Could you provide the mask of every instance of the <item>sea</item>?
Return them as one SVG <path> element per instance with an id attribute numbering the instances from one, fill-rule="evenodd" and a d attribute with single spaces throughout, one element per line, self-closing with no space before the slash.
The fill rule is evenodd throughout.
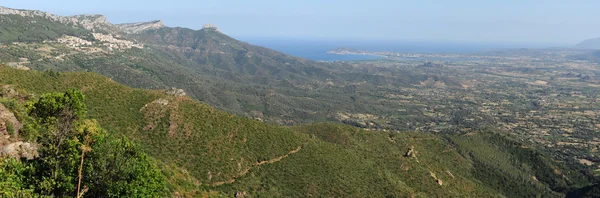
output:
<path id="1" fill-rule="evenodd" d="M 251 44 L 265 47 L 279 51 L 287 54 L 317 61 L 340 61 L 363 60 L 373 60 L 382 59 L 385 57 L 368 55 L 348 55 L 328 54 L 327 52 L 341 47 L 374 52 L 418 53 L 425 54 L 464 54 L 498 50 L 502 50 L 528 48 L 540 48 L 561 47 L 557 44 L 535 43 L 494 43 L 472 42 L 446 42 L 424 41 L 379 41 L 357 40 L 335 40 L 313 39 L 302 39 L 242 38 L 241 40 Z"/>

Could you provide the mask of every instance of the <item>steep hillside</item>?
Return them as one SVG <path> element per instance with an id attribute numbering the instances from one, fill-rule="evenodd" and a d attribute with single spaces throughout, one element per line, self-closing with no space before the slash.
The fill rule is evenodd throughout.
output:
<path id="1" fill-rule="evenodd" d="M 265 48 L 238 41 L 220 32 L 214 27 L 207 27 L 200 30 L 193 30 L 185 28 L 173 28 L 165 27 L 163 28 L 145 31 L 131 36 L 140 41 L 158 46 L 167 52 L 181 56 L 196 63 L 193 67 L 200 69 L 204 69 L 220 70 L 226 72 L 220 75 L 228 74 L 231 75 L 250 75 L 255 78 L 258 77 L 268 77 L 280 80 L 297 81 L 301 83 L 307 81 L 334 78 L 329 72 L 323 68 L 326 64 L 320 64 L 312 61 L 290 56 Z"/>
<path id="2" fill-rule="evenodd" d="M 438 82 L 453 87 L 461 86 L 459 81 L 442 74 L 419 74 L 411 70 L 373 69 L 356 68 L 344 63 L 333 63 L 317 62 L 291 56 L 265 48 L 238 41 L 222 33 L 212 25 L 199 30 L 166 27 L 159 21 L 111 25 L 102 15 L 83 15 L 64 17 L 38 11 L 19 10 L 4 8 L 0 16 L 8 19 L 0 24 L 0 33 L 10 42 L 0 45 L 0 62 L 14 67 L 39 70 L 76 71 L 87 71 L 99 73 L 121 83 L 138 88 L 162 89 L 173 87 L 183 89 L 193 98 L 238 115 L 284 125 L 322 121 L 342 121 L 364 126 L 363 122 L 350 121 L 340 118 L 340 114 L 367 114 L 379 117 L 394 114 L 401 104 L 387 102 L 381 93 L 375 93 L 374 90 L 389 90 L 395 87 L 412 87 L 423 82 Z M 374 120 L 369 121 L 377 123 L 377 128 L 404 129 L 409 128 Z M 389 106 L 384 108 L 382 102 Z"/>
<path id="3" fill-rule="evenodd" d="M 320 124 L 291 127 L 280 127 L 232 115 L 215 109 L 184 96 L 179 92 L 148 91 L 126 87 L 107 78 L 93 73 L 61 73 L 18 70 L 0 66 L 0 85 L 11 85 L 19 92 L 33 98 L 42 93 L 67 90 L 71 88 L 80 89 L 85 95 L 90 118 L 94 118 L 111 133 L 124 135 L 136 142 L 157 161 L 167 179 L 174 194 L 185 196 L 201 193 L 247 194 L 257 196 L 290 196 L 294 197 L 319 196 L 358 197 L 374 196 L 379 197 L 388 196 L 397 197 L 414 195 L 420 197 L 443 196 L 491 197 L 498 196 L 530 196 L 559 197 L 568 189 L 585 185 L 586 181 L 578 181 L 582 176 L 559 165 L 537 152 L 533 152 L 502 135 L 492 135 L 488 132 L 475 135 L 455 135 L 444 138 L 436 135 L 417 133 L 404 133 L 360 130 L 352 127 L 334 124 Z"/>
<path id="4" fill-rule="evenodd" d="M 84 29 L 75 28 L 71 26 L 56 22 L 46 18 L 38 16 L 34 16 L 30 17 L 18 15 L 8 15 L 0 14 L 0 23 L 2 24 L 0 27 L 0 42 L 4 43 L 17 42 L 41 42 L 45 40 L 54 40 L 65 35 L 77 36 L 85 38 L 91 36 L 91 32 Z"/>
<path id="5" fill-rule="evenodd" d="M 0 42 L 39 42 L 51 40 L 55 40 L 65 35 L 74 36 L 85 38 L 91 38 L 91 32 L 112 33 L 117 33 L 117 28 L 109 22 L 105 16 L 99 15 L 86 15 L 60 16 L 45 12 L 34 10 L 24 10 L 8 8 L 0 6 L 0 22 L 3 26 L 0 26 Z"/>
<path id="6" fill-rule="evenodd" d="M 557 125 L 523 118 L 544 118 L 551 113 L 546 98 L 555 98 L 558 102 L 568 96 L 579 97 L 579 87 L 557 89 L 550 76 L 522 77 L 520 71 L 536 74 L 551 68 L 536 68 L 541 61 L 536 58 L 534 62 L 512 62 L 528 58 L 491 59 L 481 62 L 446 62 L 438 64 L 386 60 L 356 64 L 315 62 L 235 40 L 211 25 L 199 30 L 165 27 L 160 21 L 112 25 L 101 15 L 56 16 L 45 12 L 0 8 L 0 62 L 21 70 L 0 66 L 0 85 L 11 85 L 24 96 L 16 101 L 34 100 L 44 93 L 51 92 L 63 93 L 72 88 L 80 89 L 85 95 L 90 117 L 96 119 L 112 134 L 123 135 L 136 142 L 154 159 L 168 180 L 172 193 L 183 196 L 207 194 L 297 197 L 315 196 L 364 197 L 454 196 L 465 197 L 561 197 L 567 192 L 589 194 L 596 190 L 583 174 L 563 166 L 535 149 L 542 148 L 518 143 L 515 138 L 549 144 L 544 131 L 536 131 L 540 127 Z M 573 158 L 567 148 L 558 158 L 572 164 L 584 159 L 594 159 L 597 155 L 586 153 L 590 158 Z M 297 125 L 327 121 L 341 122 L 370 130 L 364 130 L 337 124 Z M 585 136 L 592 142 L 593 128 L 578 121 L 579 128 L 586 127 Z M 562 144 L 563 132 L 552 131 L 551 141 Z M 577 100 L 574 104 L 589 109 L 596 103 Z M 517 129 L 513 135 L 497 134 L 502 129 Z M 550 115 L 570 122 L 584 117 L 563 117 Z M 573 137 L 581 136 L 579 129 L 567 129 L 576 131 Z M 541 135 L 544 139 L 532 139 L 530 135 Z M 533 51 L 526 53 L 537 56 L 543 54 Z M 408 133 L 416 130 L 434 133 Z M 580 111 L 566 108 L 570 113 Z"/>

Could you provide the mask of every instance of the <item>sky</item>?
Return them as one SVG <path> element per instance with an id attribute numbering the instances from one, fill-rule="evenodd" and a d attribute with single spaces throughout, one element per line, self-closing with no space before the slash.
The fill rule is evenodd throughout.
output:
<path id="1" fill-rule="evenodd" d="M 600 37 L 600 1 L 594 0 L 412 0 L 274 0 L 147 0 L 143 1 L 123 0 L 105 0 L 93 1 L 71 0 L 1 0 L 0 6 L 23 9 L 32 9 L 46 11 L 61 15 L 88 14 L 104 14 L 112 23 L 140 22 L 139 21 L 163 20 L 167 26 L 177 26 L 198 29 L 208 23 L 216 25 L 222 32 L 237 38 L 270 38 L 343 39 L 413 41 L 489 42 L 540 43 L 573 44 L 589 38 Z"/>

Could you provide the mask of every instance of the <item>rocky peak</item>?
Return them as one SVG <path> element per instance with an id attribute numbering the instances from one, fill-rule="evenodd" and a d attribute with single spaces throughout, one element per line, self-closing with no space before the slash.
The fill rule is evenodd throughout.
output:
<path id="1" fill-rule="evenodd" d="M 78 15 L 68 16 L 71 18 L 77 19 L 78 21 L 83 22 L 97 23 L 110 24 L 105 16 L 97 14 L 90 15 L 86 14 L 82 14 L 84 15 Z"/>
<path id="2" fill-rule="evenodd" d="M 173 87 L 173 88 L 170 89 L 165 91 L 165 94 L 173 96 L 178 97 L 186 96 L 187 95 L 185 91 L 182 89 L 178 89 Z"/>
<path id="3" fill-rule="evenodd" d="M 105 16 L 95 14 L 97 15 L 79 15 L 69 16 L 70 19 L 84 28 L 88 30 L 111 30 L 115 29 L 113 24 L 111 24 Z"/>
<path id="4" fill-rule="evenodd" d="M 212 30 L 219 31 L 219 30 L 215 25 L 211 24 L 205 24 L 202 29 L 205 30 Z"/>
<path id="5" fill-rule="evenodd" d="M 117 24 L 116 26 L 119 30 L 125 32 L 125 33 L 134 34 L 142 32 L 148 30 L 153 29 L 157 29 L 161 28 L 165 26 L 162 20 L 154 20 L 156 21 L 144 22 L 131 23 Z"/>
<path id="6" fill-rule="evenodd" d="M 50 13 L 37 10 L 32 10 L 14 9 L 0 6 L 0 15 L 19 15 L 23 17 L 41 17 L 68 25 L 73 26 L 79 26 L 84 28 L 88 30 L 96 30 L 100 29 L 107 30 L 114 29 L 112 24 L 108 21 L 106 17 L 102 15 L 85 15 L 65 16 L 61 16 L 55 15 Z"/>
<path id="7" fill-rule="evenodd" d="M 63 17 L 44 12 L 37 10 L 32 10 L 14 9 L 0 6 L 0 15 L 11 15 L 11 14 L 15 15 L 19 15 L 25 17 L 36 17 L 34 16 L 44 17 L 53 20 L 60 21 Z"/>

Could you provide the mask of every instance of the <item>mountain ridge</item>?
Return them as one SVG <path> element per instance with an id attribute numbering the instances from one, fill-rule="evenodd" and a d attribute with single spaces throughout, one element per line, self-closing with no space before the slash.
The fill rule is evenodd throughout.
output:
<path id="1" fill-rule="evenodd" d="M 85 14 L 69 16 L 63 16 L 55 15 L 51 13 L 38 10 L 14 9 L 0 6 L 0 15 L 17 15 L 25 17 L 41 17 L 62 23 L 66 25 L 76 26 L 80 26 L 85 29 L 93 31 L 96 30 L 103 30 L 107 29 L 112 30 L 112 25 L 104 15 L 94 14 Z"/>
<path id="2" fill-rule="evenodd" d="M 101 14 L 82 14 L 66 16 L 56 15 L 49 12 L 39 10 L 17 9 L 0 6 L 0 15 L 17 15 L 25 17 L 41 17 L 65 24 L 66 25 L 77 25 L 82 27 L 85 29 L 93 31 L 102 30 L 114 33 L 119 32 L 131 34 L 136 34 L 151 29 L 155 29 L 167 27 L 162 20 L 143 21 L 123 23 L 116 24 L 109 21 L 107 17 Z M 202 29 L 207 29 L 212 28 L 218 30 L 218 28 L 211 24 L 205 24 Z"/>
<path id="3" fill-rule="evenodd" d="M 114 25 L 122 31 L 129 34 L 134 34 L 151 29 L 155 29 L 165 27 L 164 22 L 161 20 L 152 20 L 154 21 L 144 22 L 140 22 L 126 23 L 116 24 Z"/>
<path id="4" fill-rule="evenodd" d="M 90 116 L 111 132 L 125 136 L 139 144 L 157 163 L 167 178 L 174 196 L 201 196 L 205 190 L 223 192 L 223 196 L 237 194 L 271 197 L 315 196 L 342 197 L 440 197 L 445 196 L 468 197 L 561 197 L 568 191 L 590 184 L 578 169 L 570 169 L 527 144 L 517 142 L 516 138 L 495 127 L 495 119 L 481 110 L 461 109 L 475 104 L 458 98 L 426 104 L 419 101 L 438 100 L 443 91 L 472 91 L 442 65 L 434 68 L 417 65 L 400 68 L 393 64 L 377 67 L 369 63 L 362 67 L 341 62 L 323 63 L 300 58 L 237 40 L 220 32 L 215 26 L 206 26 L 200 30 L 178 27 L 167 27 L 160 21 L 110 25 L 101 15 L 73 15 L 63 23 L 42 12 L 5 10 L 4 13 L 25 13 L 0 15 L 0 41 L 7 41 L 0 50 L 0 60 L 15 65 L 25 65 L 33 69 L 27 72 L 0 65 L 0 85 L 9 85 L 33 98 L 48 92 L 62 92 L 73 88 L 80 89 L 86 96 Z M 419 123 L 433 123 L 431 132 L 418 133 Z M 173 87 L 185 90 L 187 97 L 164 90 Z M 414 93 L 433 88 L 436 93 L 423 97 Z M 531 101 L 524 101 L 523 109 L 529 109 Z M 433 114 L 447 114 L 441 117 L 427 116 Z"/>

